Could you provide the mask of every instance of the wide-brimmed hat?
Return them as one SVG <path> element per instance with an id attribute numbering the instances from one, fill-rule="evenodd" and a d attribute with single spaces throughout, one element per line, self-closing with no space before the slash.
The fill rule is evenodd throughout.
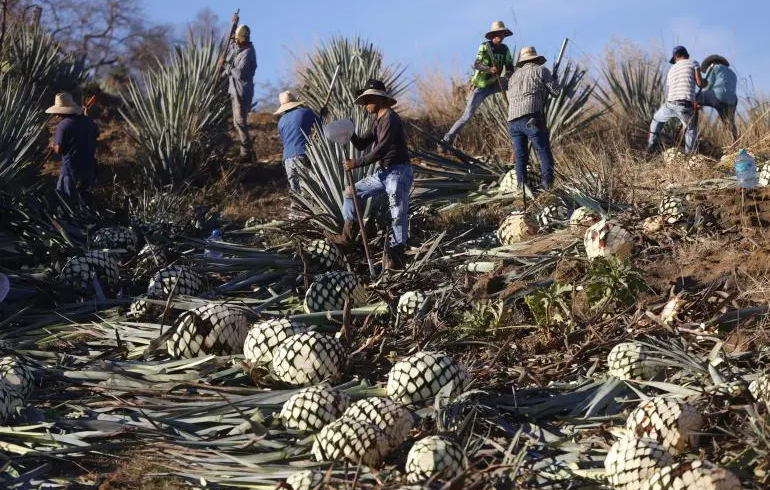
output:
<path id="1" fill-rule="evenodd" d="M 367 97 L 380 97 L 390 106 L 395 105 L 397 102 L 393 96 L 389 94 L 383 82 L 373 79 L 369 79 L 364 87 L 357 92 L 357 97 L 355 100 L 355 104 L 361 105 L 365 105 Z"/>
<path id="2" fill-rule="evenodd" d="M 491 40 L 495 37 L 500 36 L 504 37 L 508 37 L 513 35 L 512 31 L 508 29 L 505 25 L 503 21 L 494 21 L 491 26 L 490 30 L 485 34 L 485 38 Z"/>
<path id="3" fill-rule="evenodd" d="M 44 111 L 49 114 L 57 114 L 68 115 L 81 114 L 83 110 L 82 106 L 76 104 L 71 94 L 64 92 L 56 94 L 54 105 Z"/>
<path id="4" fill-rule="evenodd" d="M 246 25 L 243 24 L 238 26 L 235 32 L 234 36 L 236 40 L 245 41 L 250 41 L 250 28 Z"/>
<path id="5" fill-rule="evenodd" d="M 701 64 L 701 68 L 703 72 L 707 71 L 712 65 L 723 65 L 729 68 L 730 64 L 729 61 L 724 57 L 718 54 L 714 54 L 705 58 Z"/>
<path id="6" fill-rule="evenodd" d="M 275 112 L 276 115 L 284 113 L 299 106 L 303 105 L 303 102 L 298 100 L 291 91 L 286 91 L 279 94 L 279 100 L 280 106 Z"/>
<path id="7" fill-rule="evenodd" d="M 676 63 L 676 59 L 675 58 L 679 56 L 682 57 L 689 58 L 689 54 L 687 50 L 684 46 L 679 45 L 674 47 L 672 52 L 672 56 L 670 59 L 670 64 L 674 64 Z"/>
<path id="8" fill-rule="evenodd" d="M 521 66 L 525 63 L 533 61 L 541 65 L 546 62 L 546 58 L 543 56 L 538 54 L 534 46 L 529 46 L 521 49 L 517 63 L 517 66 Z"/>

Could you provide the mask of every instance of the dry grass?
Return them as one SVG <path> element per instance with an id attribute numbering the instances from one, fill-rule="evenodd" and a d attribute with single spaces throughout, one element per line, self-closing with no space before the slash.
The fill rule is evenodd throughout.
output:
<path id="1" fill-rule="evenodd" d="M 98 458 L 87 464 L 91 472 L 82 479 L 89 481 L 99 481 L 98 490 L 181 490 L 189 488 L 183 481 L 177 478 L 153 475 L 168 472 L 168 470 L 158 462 L 157 454 L 144 451 L 136 451 L 127 454 L 119 459 Z"/>

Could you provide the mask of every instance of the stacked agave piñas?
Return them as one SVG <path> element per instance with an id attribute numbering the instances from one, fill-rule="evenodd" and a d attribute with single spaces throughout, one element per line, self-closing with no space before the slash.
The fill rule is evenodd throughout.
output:
<path id="1" fill-rule="evenodd" d="M 648 380 L 656 375 L 659 369 L 649 361 L 650 356 L 647 348 L 642 344 L 635 342 L 623 342 L 615 346 L 608 355 L 607 361 L 609 374 L 623 380 Z"/>
<path id="2" fill-rule="evenodd" d="M 101 286 L 111 288 L 118 285 L 120 277 L 118 262 L 111 256 L 106 253 L 98 251 L 89 251 L 84 254 L 73 257 L 66 262 L 60 273 L 60 280 L 81 293 L 85 293 L 92 287 L 92 275 L 98 279 Z"/>
<path id="3" fill-rule="evenodd" d="M 688 449 L 697 447 L 698 435 L 702 429 L 704 420 L 696 408 L 691 405 L 672 398 L 656 397 L 640 404 L 629 416 L 626 423 L 626 429 L 632 434 L 640 438 L 647 438 L 655 440 L 673 454 L 678 455 Z"/>
<path id="4" fill-rule="evenodd" d="M 304 308 L 307 313 L 341 310 L 346 300 L 351 302 L 352 307 L 362 306 L 366 303 L 367 295 L 365 287 L 353 273 L 345 272 L 329 272 L 316 277 L 306 292 L 304 304 Z"/>
<path id="5" fill-rule="evenodd" d="M 332 381 L 338 379 L 342 372 L 347 360 L 345 348 L 338 339 L 315 332 L 306 332 L 290 336 L 277 346 L 274 352 L 271 364 L 275 375 L 282 382 L 295 386 L 307 386 L 317 384 L 328 380 Z"/>
<path id="6" fill-rule="evenodd" d="M 323 385 L 306 388 L 295 394 L 285 402 L 280 413 L 280 418 L 287 429 L 306 431 L 316 431 L 339 418 L 348 406 L 351 398 L 345 393 Z"/>
<path id="7" fill-rule="evenodd" d="M 138 239 L 135 233 L 129 228 L 121 226 L 112 226 L 97 230 L 91 238 L 91 242 L 92 246 L 98 249 L 123 249 L 130 253 L 136 252 L 138 244 Z"/>
<path id="8" fill-rule="evenodd" d="M 628 435 L 617 440 L 607 453 L 604 464 L 607 477 L 611 486 L 617 490 L 640 490 L 645 481 L 655 473 L 659 468 L 674 463 L 674 457 L 661 445 L 650 439 L 642 439 Z"/>
<path id="9" fill-rule="evenodd" d="M 467 370 L 451 356 L 440 352 L 419 352 L 396 363 L 390 371 L 387 386 L 387 396 L 393 400 L 404 405 L 411 405 L 428 401 L 435 397 L 443 387 L 451 383 L 453 384 L 452 390 L 453 394 L 461 393 L 469 382 L 469 376 Z"/>
<path id="10" fill-rule="evenodd" d="M 248 332 L 248 319 L 242 310 L 227 304 L 219 304 L 211 303 L 182 313 L 175 322 L 166 341 L 168 353 L 175 358 L 193 358 L 204 354 L 227 355 L 238 354 L 242 352 L 245 338 Z"/>
<path id="11" fill-rule="evenodd" d="M 267 365 L 273 360 L 273 353 L 281 343 L 291 336 L 303 333 L 308 330 L 306 326 L 294 322 L 286 318 L 271 319 L 254 324 L 250 329 L 244 343 L 243 351 L 246 362 L 256 365 Z"/>
<path id="12" fill-rule="evenodd" d="M 499 241 L 503 246 L 512 245 L 521 241 L 530 236 L 534 235 L 537 231 L 537 226 L 526 214 L 520 213 L 514 213 L 507 217 L 501 224 L 496 233 Z"/>
<path id="13" fill-rule="evenodd" d="M 443 480 L 450 480 L 461 473 L 464 468 L 464 454 L 462 449 L 451 440 L 441 436 L 429 436 L 418 441 L 413 445 L 408 454 L 405 468 L 408 482 L 414 483 L 437 477 Z"/>
<path id="14" fill-rule="evenodd" d="M 427 299 L 426 295 L 420 291 L 407 291 L 399 297 L 396 310 L 399 315 L 408 318 L 414 317 L 426 305 Z"/>
<path id="15" fill-rule="evenodd" d="M 376 426 L 368 422 L 343 417 L 325 426 L 317 435 L 311 451 L 316 461 L 333 461 L 346 460 L 354 464 L 363 464 L 370 467 L 377 467 L 388 452 L 388 440 L 384 433 Z"/>
<path id="16" fill-rule="evenodd" d="M 315 239 L 308 243 L 304 250 L 305 253 L 307 253 L 312 264 L 323 270 L 330 270 L 339 267 L 342 263 L 342 258 L 339 253 L 339 251 L 325 240 L 321 239 Z"/>
<path id="17" fill-rule="evenodd" d="M 740 481 L 734 474 L 707 461 L 695 460 L 671 464 L 656 471 L 640 486 L 640 490 L 743 490 Z"/>
<path id="18" fill-rule="evenodd" d="M 387 398 L 367 398 L 358 401 L 349 406 L 344 412 L 343 417 L 370 423 L 376 426 L 386 435 L 389 448 L 393 449 L 403 443 L 407 438 L 414 425 L 413 417 L 410 411 L 401 405 Z"/>
<path id="19" fill-rule="evenodd" d="M 634 244 L 633 236 L 618 224 L 603 219 L 587 229 L 584 239 L 584 244 L 587 256 L 590 259 L 601 257 L 614 256 L 622 260 L 630 257 Z"/>

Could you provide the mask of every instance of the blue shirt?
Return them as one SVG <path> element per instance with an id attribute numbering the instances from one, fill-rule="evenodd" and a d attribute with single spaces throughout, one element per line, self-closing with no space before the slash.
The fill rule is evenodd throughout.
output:
<path id="1" fill-rule="evenodd" d="M 307 140 L 305 135 L 309 136 L 314 125 L 316 124 L 321 125 L 322 121 L 320 117 L 310 109 L 305 107 L 298 107 L 289 111 L 282 115 L 278 123 L 278 128 L 284 148 L 283 157 L 284 160 L 301 155 L 305 155 Z"/>
<path id="2" fill-rule="evenodd" d="M 737 105 L 738 102 L 736 93 L 737 87 L 737 76 L 729 67 L 719 64 L 712 64 L 707 78 L 708 84 L 705 90 L 713 93 L 718 100 L 729 105 Z"/>
<path id="3" fill-rule="evenodd" d="M 229 77 L 229 86 L 228 93 L 238 98 L 242 104 L 250 109 L 254 91 L 254 85 L 253 80 L 257 67 L 257 60 L 255 50 L 253 44 L 249 43 L 245 48 L 236 48 L 230 58 L 227 70 Z"/>
<path id="4" fill-rule="evenodd" d="M 96 164 L 95 153 L 96 141 L 99 131 L 92 119 L 86 116 L 77 115 L 64 118 L 56 127 L 54 139 L 54 144 L 59 146 L 61 159 L 62 173 L 71 172 L 75 178 L 87 180 L 95 176 Z"/>

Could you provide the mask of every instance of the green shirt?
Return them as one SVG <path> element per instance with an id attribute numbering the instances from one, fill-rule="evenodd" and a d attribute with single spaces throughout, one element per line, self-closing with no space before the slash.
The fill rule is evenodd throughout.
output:
<path id="1" fill-rule="evenodd" d="M 484 42 L 479 47 L 474 65 L 475 72 L 470 82 L 477 88 L 485 88 L 497 83 L 497 77 L 489 72 L 493 66 L 497 66 L 499 76 L 505 67 L 507 73 L 513 72 L 513 58 L 509 49 L 504 43 L 496 46 L 489 42 Z M 494 53 L 494 65 L 492 62 L 491 53 Z"/>

